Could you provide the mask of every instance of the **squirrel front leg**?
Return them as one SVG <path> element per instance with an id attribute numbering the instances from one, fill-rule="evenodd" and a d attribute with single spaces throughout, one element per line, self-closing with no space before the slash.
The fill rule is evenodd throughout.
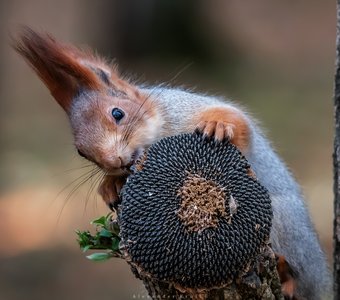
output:
<path id="1" fill-rule="evenodd" d="M 124 176 L 120 177 L 109 175 L 105 175 L 105 176 L 103 180 L 99 186 L 98 191 L 104 201 L 111 210 L 112 210 L 116 209 L 119 202 L 119 195 L 122 188 L 126 181 L 126 177 Z"/>
<path id="2" fill-rule="evenodd" d="M 243 154 L 247 152 L 250 140 L 250 132 L 248 123 L 245 117 L 242 112 L 237 109 L 229 107 L 216 107 L 207 109 L 195 115 L 194 120 L 195 126 L 198 131 L 209 137 L 213 137 L 217 140 L 222 140 L 227 137 L 234 145 L 238 147 Z"/>

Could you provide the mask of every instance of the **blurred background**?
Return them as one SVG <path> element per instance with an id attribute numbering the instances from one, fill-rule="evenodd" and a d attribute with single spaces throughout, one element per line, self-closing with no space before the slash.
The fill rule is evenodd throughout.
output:
<path id="1" fill-rule="evenodd" d="M 9 33 L 15 34 L 19 24 L 26 24 L 36 29 L 46 30 L 62 40 L 79 45 L 88 45 L 104 55 L 117 61 L 122 73 L 140 82 L 157 83 L 166 82 L 172 85 L 193 88 L 198 91 L 229 97 L 245 106 L 261 123 L 277 151 L 287 163 L 302 187 L 322 244 L 331 261 L 332 241 L 332 167 L 331 163 L 333 131 L 332 116 L 332 103 L 335 44 L 336 12 L 335 1 L 301 0 L 290 1 L 274 0 L 186 0 L 135 0 L 113 1 L 65 0 L 56 1 L 36 0 L 27 1 L 13 0 L 1 0 L 0 5 L 0 146 L 0 300 L 32 299 L 144 299 L 147 295 L 141 283 L 133 277 L 126 262 L 115 260 L 100 264 L 88 261 L 78 248 L 74 230 L 88 228 L 91 220 L 108 212 L 96 194 L 95 179 L 78 188 L 86 171 L 82 166 L 88 164 L 75 153 L 66 116 L 49 94 L 47 90 L 24 62 L 9 46 Z"/>

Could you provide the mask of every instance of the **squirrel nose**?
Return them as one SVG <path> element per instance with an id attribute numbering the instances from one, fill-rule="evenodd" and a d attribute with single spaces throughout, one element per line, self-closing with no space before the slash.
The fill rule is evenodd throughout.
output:
<path id="1" fill-rule="evenodd" d="M 121 157 L 117 156 L 119 157 L 116 157 L 111 161 L 110 162 L 111 167 L 113 168 L 117 168 L 117 169 L 121 167 L 122 165 L 122 161 Z"/>

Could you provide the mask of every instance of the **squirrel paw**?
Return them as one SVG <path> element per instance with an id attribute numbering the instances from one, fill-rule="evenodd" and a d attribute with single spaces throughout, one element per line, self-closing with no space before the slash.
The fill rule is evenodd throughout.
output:
<path id="1" fill-rule="evenodd" d="M 231 123 L 222 122 L 216 121 L 201 121 L 197 126 L 196 130 L 197 130 L 202 133 L 208 137 L 213 137 L 217 140 L 221 141 L 226 138 L 230 139 L 231 141 L 234 136 L 235 125 Z"/>
<path id="2" fill-rule="evenodd" d="M 220 141 L 224 139 L 228 139 L 235 145 L 243 152 L 247 150 L 249 142 L 249 127 L 247 122 L 245 118 L 241 112 L 235 109 L 228 108 L 222 107 L 224 108 L 218 107 L 220 108 L 212 108 L 204 111 L 197 116 L 196 123 L 196 130 L 203 133 L 206 137 L 213 137 L 217 140 Z"/>
<path id="3" fill-rule="evenodd" d="M 126 180 L 126 178 L 118 177 L 107 175 L 106 175 L 100 185 L 98 189 L 98 192 L 101 196 L 104 201 L 112 211 L 117 208 L 118 203 L 119 205 L 120 200 L 119 195 L 122 188 Z"/>

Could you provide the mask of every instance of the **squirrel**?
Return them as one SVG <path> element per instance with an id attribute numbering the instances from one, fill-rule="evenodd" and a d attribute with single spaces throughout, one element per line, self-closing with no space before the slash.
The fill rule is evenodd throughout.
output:
<path id="1" fill-rule="evenodd" d="M 130 82 L 119 75 L 116 66 L 110 64 L 89 50 L 82 50 L 74 46 L 61 43 L 50 35 L 36 32 L 25 26 L 11 46 L 26 60 L 50 91 L 53 97 L 68 115 L 73 133 L 75 146 L 79 154 L 100 167 L 106 175 L 99 188 L 99 192 L 108 206 L 113 209 L 119 201 L 119 193 L 129 174 L 129 170 L 143 151 L 161 138 L 178 134 L 199 131 L 208 137 L 220 140 L 227 138 L 236 145 L 249 162 L 259 182 L 266 187 L 270 195 L 273 211 L 273 221 L 270 240 L 274 252 L 278 254 L 278 269 L 282 283 L 282 291 L 287 299 L 300 299 L 317 300 L 330 293 L 330 277 L 325 257 L 310 219 L 300 188 L 283 162 L 274 151 L 254 119 L 243 109 L 234 103 L 226 99 L 197 94 L 187 90 L 157 86 L 153 87 L 139 86 Z M 281 274 L 280 270 L 285 270 L 286 274 Z"/>

